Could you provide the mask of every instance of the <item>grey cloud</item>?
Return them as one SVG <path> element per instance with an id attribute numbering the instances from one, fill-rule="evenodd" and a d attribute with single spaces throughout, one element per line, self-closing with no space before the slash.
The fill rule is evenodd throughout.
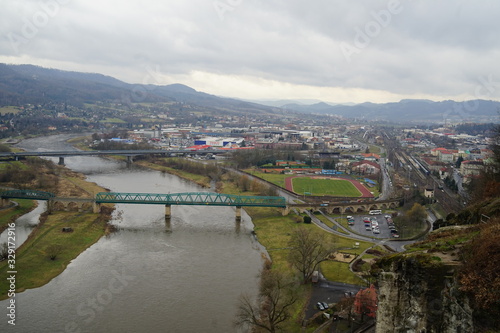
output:
<path id="1" fill-rule="evenodd" d="M 187 2 L 145 0 L 131 4 L 112 0 L 100 2 L 77 0 L 64 0 L 55 15 L 50 15 L 47 23 L 37 28 L 38 32 L 15 50 L 8 36 L 14 34 L 23 37 L 23 26 L 44 9 L 39 1 L 5 2 L 0 15 L 0 27 L 3 35 L 0 41 L 0 58 L 27 55 L 31 58 L 82 64 L 89 68 L 114 68 L 114 72 L 123 67 L 121 79 L 128 81 L 138 78 L 129 73 L 144 71 L 144 65 L 159 66 L 164 75 L 188 74 L 192 70 L 226 75 L 244 75 L 303 85 L 385 90 L 397 94 L 425 94 L 438 96 L 472 94 L 479 77 L 489 75 L 500 78 L 500 70 L 496 63 L 500 42 L 497 32 L 500 26 L 497 16 L 500 4 L 495 1 L 470 2 L 445 0 L 429 2 L 425 1 L 400 1 L 398 14 L 391 14 L 386 26 L 379 22 L 379 30 L 366 31 L 367 27 L 377 28 L 377 16 L 383 15 L 395 1 L 363 1 L 355 2 L 320 0 L 306 2 L 297 0 L 273 0 L 210 1 L 194 0 Z M 348 60 L 340 45 L 348 45 L 356 51 Z M 491 98 L 500 98 L 500 86 Z M 217 3 L 227 10 L 222 12 L 213 6 Z M 56 2 L 61 0 L 47 0 L 42 3 Z M 359 37 L 359 31 L 366 36 Z"/>

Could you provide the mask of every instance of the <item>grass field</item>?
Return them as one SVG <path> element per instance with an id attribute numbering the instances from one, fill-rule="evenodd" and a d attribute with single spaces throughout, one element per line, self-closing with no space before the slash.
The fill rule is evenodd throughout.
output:
<path id="1" fill-rule="evenodd" d="M 361 197 L 362 195 L 358 189 L 349 181 L 345 180 L 337 179 L 320 178 L 316 179 L 307 177 L 297 177 L 292 180 L 294 192 L 299 194 L 306 193 L 304 194 L 310 193 L 309 195 L 321 196 L 322 195 L 332 196 L 351 197 Z"/>
<path id="2" fill-rule="evenodd" d="M 18 107 L 12 106 L 7 106 L 3 107 L 0 107 L 0 114 L 4 114 L 11 113 L 15 114 L 21 112 L 21 111 Z"/>
<path id="3" fill-rule="evenodd" d="M 263 179 L 283 188 L 285 188 L 285 179 L 291 175 L 280 174 L 274 173 L 266 173 L 255 170 L 250 169 L 246 169 L 245 171 L 255 176 Z"/>

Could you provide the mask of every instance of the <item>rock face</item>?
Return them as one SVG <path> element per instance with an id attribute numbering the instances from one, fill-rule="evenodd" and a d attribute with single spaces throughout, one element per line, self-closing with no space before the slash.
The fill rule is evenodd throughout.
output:
<path id="1" fill-rule="evenodd" d="M 379 275 L 379 291 L 376 332 L 381 333 L 398 332 L 413 333 L 447 332 L 451 333 L 462 332 L 474 332 L 472 314 L 467 297 L 460 292 L 453 276 L 456 266 L 443 264 L 432 260 L 428 255 L 398 255 L 382 260 L 379 266 L 382 270 Z"/>

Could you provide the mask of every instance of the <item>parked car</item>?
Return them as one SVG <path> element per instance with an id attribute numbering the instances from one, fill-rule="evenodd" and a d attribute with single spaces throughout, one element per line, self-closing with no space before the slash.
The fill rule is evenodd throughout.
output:
<path id="1" fill-rule="evenodd" d="M 393 233 L 390 235 L 394 238 L 399 238 L 400 237 L 398 233 Z"/>
<path id="2" fill-rule="evenodd" d="M 373 233 L 376 234 L 380 234 L 380 229 L 378 228 L 373 228 Z"/>
<path id="3" fill-rule="evenodd" d="M 321 302 L 321 303 L 323 306 L 325 310 L 329 308 L 329 305 L 325 302 Z"/>
<path id="4" fill-rule="evenodd" d="M 371 226 L 367 225 L 365 225 L 365 230 L 367 231 L 371 231 Z"/>
<path id="5" fill-rule="evenodd" d="M 316 308 L 321 311 L 325 310 L 324 305 L 323 306 L 322 302 L 317 302 L 316 304 Z"/>

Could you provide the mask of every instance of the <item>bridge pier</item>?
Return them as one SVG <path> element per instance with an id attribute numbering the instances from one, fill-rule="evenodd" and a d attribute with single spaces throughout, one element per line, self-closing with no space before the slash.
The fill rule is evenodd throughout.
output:
<path id="1" fill-rule="evenodd" d="M 92 212 L 97 214 L 100 213 L 101 209 L 101 204 L 94 201 L 92 204 Z"/>
<path id="2" fill-rule="evenodd" d="M 290 213 L 290 209 L 287 205 L 284 209 L 283 207 L 282 213 L 282 216 L 286 216 Z"/>
<path id="3" fill-rule="evenodd" d="M 46 209 L 48 214 L 52 214 L 54 208 L 54 204 L 55 204 L 54 200 L 47 200 L 47 203 L 46 207 L 47 207 Z"/>
<path id="4" fill-rule="evenodd" d="M 0 208 L 1 207 L 6 207 L 10 205 L 10 201 L 9 198 L 1 198 Z"/>
<path id="5" fill-rule="evenodd" d="M 165 218 L 169 220 L 170 220 L 171 216 L 171 206 L 172 205 L 169 204 L 165 205 Z"/>
<path id="6" fill-rule="evenodd" d="M 164 230 L 168 233 L 171 233 L 172 232 L 171 223 L 171 219 L 166 217 L 165 220 L 165 225 L 166 229 Z"/>
<path id="7" fill-rule="evenodd" d="M 127 156 L 127 158 L 126 162 L 127 166 L 130 166 L 133 162 L 133 156 Z"/>
<path id="8" fill-rule="evenodd" d="M 241 206 L 236 206 L 236 221 L 239 222 L 241 221 L 242 214 L 241 211 L 242 210 Z"/>
<path id="9" fill-rule="evenodd" d="M 59 159 L 58 165 L 65 165 L 64 161 L 64 157 L 62 156 L 60 156 Z"/>

